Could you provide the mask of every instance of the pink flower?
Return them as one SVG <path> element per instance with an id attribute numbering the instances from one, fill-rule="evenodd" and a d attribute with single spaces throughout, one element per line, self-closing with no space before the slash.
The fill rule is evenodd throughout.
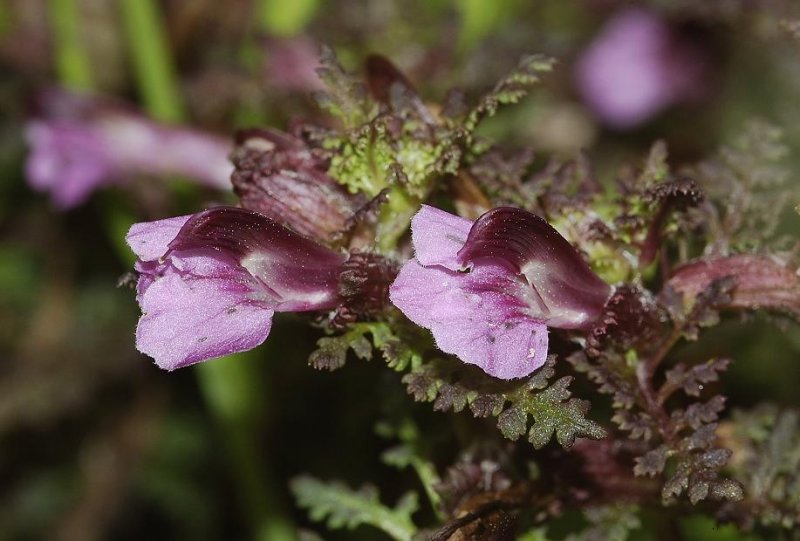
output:
<path id="1" fill-rule="evenodd" d="M 606 24 L 577 61 L 575 75 L 578 90 L 589 107 L 600 120 L 615 129 L 628 129 L 638 126 L 668 107 L 693 98 L 703 92 L 704 74 L 708 66 L 707 57 L 704 51 L 685 39 L 665 21 L 649 11 L 637 7 L 620 11 Z"/>
<path id="2" fill-rule="evenodd" d="M 319 47 L 308 37 L 301 36 L 289 38 L 271 38 L 265 41 L 266 56 L 265 67 L 265 73 L 270 87 L 290 91 L 300 91 L 309 92 L 323 89 L 324 85 L 317 74 L 316 69 L 320 66 L 319 57 Z"/>
<path id="3" fill-rule="evenodd" d="M 506 207 L 496 208 L 484 214 L 475 223 L 429 206 L 423 206 L 412 221 L 412 238 L 416 256 L 404 266 L 390 289 L 390 300 L 412 321 L 432 331 L 439 349 L 457 356 L 464 362 L 476 365 L 490 375 L 503 379 L 525 377 L 545 363 L 548 347 L 548 327 L 571 329 L 588 329 L 599 315 L 612 289 L 593 273 L 573 247 L 543 219 L 524 210 Z"/>
<path id="4" fill-rule="evenodd" d="M 125 238 L 138 258 L 134 268 L 138 272 L 137 298 L 143 313 L 136 331 L 136 349 L 154 358 L 159 367 L 171 370 L 220 356 L 253 348 L 264 342 L 270 331 L 272 318 L 275 312 L 329 311 L 333 322 L 347 322 L 370 316 L 383 310 L 388 301 L 388 286 L 396 273 L 396 265 L 376 254 L 358 252 L 348 253 L 327 248 L 254 211 L 231 207 L 219 207 L 193 215 L 135 224 Z"/>
<path id="5" fill-rule="evenodd" d="M 126 240 L 138 257 L 135 268 L 139 274 L 137 298 L 143 313 L 136 331 L 137 349 L 154 358 L 159 367 L 171 370 L 223 355 L 254 348 L 268 337 L 274 312 L 333 309 L 339 303 L 338 278 L 347 255 L 323 247 L 255 212 L 229 207 L 219 207 L 194 215 L 136 224 L 129 231 Z"/>
<path id="6" fill-rule="evenodd" d="M 75 96 L 57 92 L 44 96 L 44 115 L 29 122 L 24 133 L 31 150 L 26 163 L 26 173 L 30 185 L 39 190 L 50 192 L 54 204 L 60 208 L 69 208 L 84 202 L 95 188 L 116 183 L 141 174 L 159 177 L 182 176 L 213 188 L 230 190 L 230 178 L 233 168 L 228 159 L 231 146 L 224 138 L 183 127 L 171 126 L 157 123 L 143 116 L 97 99 Z"/>

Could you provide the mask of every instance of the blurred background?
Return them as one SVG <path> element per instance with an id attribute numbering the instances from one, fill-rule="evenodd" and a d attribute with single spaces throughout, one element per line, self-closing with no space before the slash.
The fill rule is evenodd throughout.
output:
<path id="1" fill-rule="evenodd" d="M 305 363 L 318 335 L 303 318 L 281 313 L 266 344 L 255 351 L 167 374 L 133 348 L 138 308 L 124 277 L 134 260 L 123 239 L 131 223 L 197 211 L 210 204 L 236 202 L 228 186 L 234 130 L 258 125 L 286 129 L 296 117 L 326 123 L 309 96 L 321 85 L 315 74 L 320 42 L 333 46 L 345 67 L 358 72 L 367 53 L 383 53 L 404 71 L 426 101 L 441 102 L 450 87 L 460 87 L 471 97 L 491 86 L 527 52 L 544 52 L 559 59 L 557 69 L 531 98 L 501 113 L 483 128 L 484 134 L 511 148 L 533 146 L 544 165 L 550 156 L 569 159 L 585 149 L 602 181 L 610 181 L 623 164 L 638 164 L 655 139 L 666 139 L 675 166 L 699 160 L 735 138 L 748 118 L 763 118 L 784 130 L 790 194 L 797 204 L 800 163 L 800 13 L 792 0 L 647 1 L 471 0 L 230 0 L 4 0 L 0 5 L 0 539 L 293 539 L 296 526 L 315 528 L 290 500 L 287 480 L 303 472 L 350 483 L 377 482 L 390 501 L 414 483 L 412 478 L 381 465 L 378 454 L 390 444 L 373 430 L 394 404 L 404 404 L 427 434 L 443 434 L 435 452 L 447 462 L 456 448 L 448 443 L 465 419 L 431 412 L 430 405 L 409 405 L 399 376 L 377 363 L 358 362 L 332 374 L 310 370 Z M 799 406 L 800 338 L 797 327 L 760 318 L 726 321 L 701 342 L 685 348 L 684 355 L 730 355 L 737 361 L 724 382 L 735 406 L 745 407 L 767 400 L 786 406 Z M 689 539 L 737 539 L 736 534 L 689 516 L 681 527 Z M 381 539 L 367 529 L 330 537 L 337 539 Z"/>

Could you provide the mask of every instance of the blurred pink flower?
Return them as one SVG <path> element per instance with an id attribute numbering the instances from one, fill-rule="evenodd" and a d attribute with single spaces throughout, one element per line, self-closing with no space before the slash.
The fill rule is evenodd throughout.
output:
<path id="1" fill-rule="evenodd" d="M 629 129 L 640 125 L 667 107 L 692 99 L 702 94 L 704 89 L 704 73 L 708 67 L 708 58 L 705 51 L 684 37 L 666 21 L 653 13 L 639 8 L 631 8 L 620 12 L 611 18 L 578 59 L 575 68 L 575 79 L 578 91 L 597 118 L 612 128 Z"/>
<path id="2" fill-rule="evenodd" d="M 55 205 L 63 210 L 84 202 L 96 187 L 122 182 L 134 175 L 167 176 L 182 176 L 212 188 L 231 189 L 230 176 L 234 168 L 227 157 L 233 145 L 224 138 L 184 127 L 161 124 L 106 100 L 54 91 L 43 95 L 41 102 L 42 113 L 26 125 L 25 135 L 30 151 L 26 164 L 27 181 L 37 190 L 49 192 Z"/>

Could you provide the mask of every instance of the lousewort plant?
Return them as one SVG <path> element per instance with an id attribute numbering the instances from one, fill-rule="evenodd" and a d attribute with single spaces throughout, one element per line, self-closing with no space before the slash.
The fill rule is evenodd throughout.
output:
<path id="1" fill-rule="evenodd" d="M 471 107 L 455 91 L 442 106 L 431 106 L 386 58 L 369 57 L 366 83 L 345 71 L 327 49 L 318 73 L 329 89 L 316 95 L 320 105 L 338 120 L 338 129 L 297 123 L 290 134 L 264 128 L 237 134 L 232 182 L 241 204 L 133 226 L 126 239 L 137 256 L 137 297 L 143 312 L 137 331 L 137 347 L 168 371 L 262 344 L 279 312 L 304 312 L 324 334 L 308 362 L 317 369 L 341 369 L 351 352 L 360 360 L 381 356 L 416 401 L 432 403 L 435 411 L 470 412 L 477 419 L 458 425 L 477 444 L 433 454 L 425 433 L 406 413 L 387 418 L 378 431 L 399 444 L 382 455 L 386 464 L 418 473 L 420 486 L 391 507 L 382 504 L 374 487 L 355 490 L 302 475 L 291 483 L 299 504 L 333 528 L 372 525 L 395 539 L 536 539 L 537 527 L 565 513 L 582 513 L 586 523 L 581 539 L 621 539 L 640 525 L 640 511 L 658 509 L 670 516 L 691 510 L 772 534 L 800 527 L 797 414 L 769 408 L 729 415 L 719 379 L 732 361 L 726 357 L 684 361 L 674 351 L 734 311 L 765 312 L 788 321 L 800 319 L 797 240 L 774 234 L 781 217 L 797 223 L 797 215 L 782 213 L 783 149 L 778 131 L 761 122 L 746 125 L 734 146 L 705 161 L 673 169 L 664 143 L 656 142 L 643 162 L 615 178 L 596 179 L 585 157 L 536 169 L 530 150 L 513 155 L 477 135 L 475 129 L 501 106 L 519 101 L 555 64 L 548 57 L 530 56 Z M 423 493 L 434 513 L 417 513 Z M 496 418 L 497 431 L 483 425 L 488 417 Z M 590 402 L 601 406 L 589 417 Z"/>

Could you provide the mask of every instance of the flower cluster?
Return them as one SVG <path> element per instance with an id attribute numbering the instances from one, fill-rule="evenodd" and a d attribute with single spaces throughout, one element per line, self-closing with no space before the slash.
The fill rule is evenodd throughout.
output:
<path id="1" fill-rule="evenodd" d="M 798 217 L 785 206 L 790 176 L 780 129 L 754 121 L 711 158 L 695 158 L 709 141 L 678 139 L 681 115 L 666 115 L 646 132 L 669 128 L 640 162 L 614 164 L 638 138 L 617 137 L 571 159 L 560 152 L 545 157 L 546 149 L 576 147 L 596 133 L 572 101 L 579 98 L 599 124 L 616 131 L 634 130 L 668 110 L 706 102 L 728 66 L 716 61 L 735 50 L 724 36 L 722 22 L 739 8 L 707 18 L 694 8 L 655 2 L 633 7 L 593 1 L 590 12 L 577 7 L 557 11 L 559 47 L 572 75 L 548 81 L 549 96 L 528 108 L 540 133 L 559 131 L 526 147 L 524 117 L 513 123 L 515 148 L 504 148 L 488 138 L 507 121 L 484 125 L 500 108 L 519 102 L 556 67 L 554 58 L 529 54 L 478 98 L 455 87 L 438 105 L 419 94 L 409 78 L 382 55 L 367 56 L 362 77 L 344 70 L 329 47 L 317 62 L 306 37 L 262 39 L 269 50 L 261 75 L 280 91 L 269 100 L 277 105 L 293 91 L 308 91 L 330 118 L 318 123 L 294 119 L 286 130 L 250 127 L 229 140 L 183 127 L 163 125 L 100 99 L 49 93 L 28 129 L 28 181 L 63 208 L 81 203 L 96 187 L 137 176 L 186 177 L 220 190 L 224 200 L 196 213 L 134 224 L 125 238 L 137 261 L 123 283 L 134 283 L 140 311 L 135 347 L 167 372 L 262 345 L 287 311 L 315 326 L 316 344 L 295 344 L 288 356 L 306 355 L 312 369 L 336 371 L 354 360 L 371 360 L 369 371 L 349 372 L 359 385 L 341 387 L 349 402 L 378 420 L 375 434 L 392 442 L 379 457 L 388 466 L 409 469 L 419 477 L 419 485 L 391 507 L 381 503 L 376 485 L 357 490 L 302 475 L 288 483 L 300 506 L 332 528 L 376 525 L 394 539 L 525 539 L 543 535 L 552 520 L 582 516 L 564 537 L 620 540 L 641 524 L 674 522 L 702 500 L 695 510 L 768 536 L 798 530 L 800 516 L 800 414 L 765 407 L 737 415 L 747 385 L 731 379 L 765 367 L 749 361 L 772 350 L 743 336 L 722 344 L 719 335 L 693 346 L 713 324 L 745 325 L 751 318 L 726 319 L 730 312 L 763 313 L 782 323 L 800 322 L 800 245 L 793 236 Z M 322 407 L 286 384 L 271 396 L 292 425 Z M 438 78 L 438 65 L 452 56 L 414 53 L 403 60 L 417 63 L 413 72 Z M 172 204 L 182 209 L 196 197 L 141 200 L 152 220 Z M 324 433 L 293 431 L 286 444 L 311 449 Z M 494 72 L 494 53 L 467 59 L 474 75 Z M 245 432 L 265 428 L 249 411 L 260 403 L 244 400 Z M 587 41 L 569 30 L 568 20 L 599 30 Z M 374 373 L 376 361 L 392 373 L 363 388 L 363 376 Z M 217 118 L 243 118 L 227 99 Z M 486 14 L 471 4 L 462 13 L 465 24 Z M 440 416 L 421 415 L 409 400 L 428 403 Z M 446 412 L 459 413 L 458 430 L 448 431 Z M 250 112 L 252 93 L 244 88 L 242 113 Z M 426 512 L 415 516 L 421 496 L 427 496 Z M 783 358 L 769 370 L 783 376 Z M 775 30 L 766 18 L 759 32 Z"/>
<path id="2" fill-rule="evenodd" d="M 485 213 L 476 223 L 424 205 L 411 222 L 415 257 L 406 263 L 390 288 L 390 301 L 415 323 L 432 330 L 439 348 L 483 369 L 487 374 L 504 379 L 524 377 L 543 364 L 547 356 L 548 328 L 588 329 L 600 314 L 611 288 L 596 276 L 571 245 L 540 217 L 519 209 L 499 208 Z M 144 313 L 137 329 L 137 348 L 153 357 L 161 368 L 173 369 L 259 345 L 267 338 L 274 311 L 328 311 L 348 303 L 341 286 L 346 269 L 357 273 L 376 261 L 332 250 L 254 211 L 221 206 L 198 214 L 133 225 L 126 240 L 139 258 L 135 268 L 139 274 L 137 297 Z M 366 273 L 359 289 L 385 291 L 387 274 Z"/>

